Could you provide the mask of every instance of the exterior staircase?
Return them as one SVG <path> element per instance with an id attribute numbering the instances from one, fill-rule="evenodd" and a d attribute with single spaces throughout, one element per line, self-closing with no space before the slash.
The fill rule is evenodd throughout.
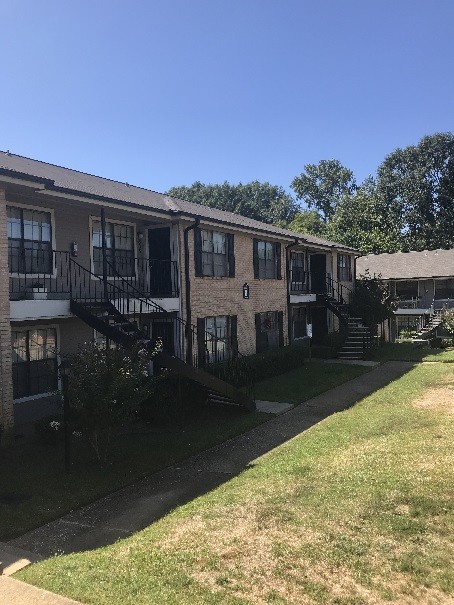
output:
<path id="1" fill-rule="evenodd" d="M 175 327 L 174 335 L 185 335 L 192 340 L 192 352 L 197 351 L 198 333 L 196 327 L 191 325 L 165 310 L 123 277 L 116 275 L 108 280 L 94 274 L 71 259 L 71 288 L 70 305 L 71 311 L 88 325 L 107 338 L 123 347 L 127 347 L 139 342 L 153 349 L 157 341 L 151 340 L 143 326 L 143 319 L 158 318 L 172 319 Z M 206 402 L 244 407 L 248 410 L 255 410 L 252 372 L 248 372 L 247 363 L 243 361 L 238 372 L 244 384 L 246 378 L 246 388 L 242 389 L 216 375 L 216 366 L 201 367 L 195 353 L 190 364 L 183 357 L 183 351 L 180 355 L 167 353 L 165 346 L 153 359 L 155 366 L 177 372 L 181 375 L 202 385 L 208 393 Z M 209 342 L 215 342 L 217 338 L 209 334 Z M 110 266 L 110 276 L 114 271 L 114 267 Z M 221 376 L 222 367 L 218 367 Z"/>
<path id="2" fill-rule="evenodd" d="M 435 311 L 433 315 L 430 318 L 426 325 L 413 336 L 412 340 L 417 341 L 422 340 L 429 336 L 429 334 L 439 326 L 442 320 L 442 309 L 440 309 Z"/>
<path id="3" fill-rule="evenodd" d="M 364 355 L 366 351 L 371 345 L 371 337 L 369 328 L 363 325 L 362 320 L 359 318 L 348 317 L 348 334 L 343 346 L 339 353 L 339 359 L 353 360 L 364 359 Z"/>

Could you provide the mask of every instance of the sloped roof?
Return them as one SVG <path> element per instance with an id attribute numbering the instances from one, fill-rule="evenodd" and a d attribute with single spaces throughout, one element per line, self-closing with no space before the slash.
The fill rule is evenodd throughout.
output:
<path id="1" fill-rule="evenodd" d="M 425 250 L 420 252 L 414 251 L 389 254 L 367 255 L 357 259 L 357 275 L 364 274 L 368 268 L 370 275 L 381 274 L 383 279 L 407 279 L 431 277 L 449 277 L 454 276 L 454 249 L 444 250 L 445 249 L 430 250 Z"/>
<path id="2" fill-rule="evenodd" d="M 28 176 L 49 181 L 46 188 L 72 192 L 127 204 L 143 206 L 166 213 L 180 213 L 184 215 L 196 216 L 210 220 L 286 237 L 296 238 L 304 243 L 339 248 L 356 253 L 356 250 L 344 245 L 313 236 L 293 232 L 237 214 L 175 198 L 146 189 L 62 167 L 2 151 L 0 151 L 0 173 L 6 171 L 15 173 L 23 177 Z"/>

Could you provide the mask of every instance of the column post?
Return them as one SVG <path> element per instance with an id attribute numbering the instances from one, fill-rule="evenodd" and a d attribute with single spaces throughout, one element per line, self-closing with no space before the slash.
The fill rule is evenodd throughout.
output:
<path id="1" fill-rule="evenodd" d="M 7 223 L 6 200 L 6 194 L 4 190 L 0 188 L 0 423 L 2 431 L 1 442 L 3 444 L 7 443 L 12 436 L 14 424 L 13 399 L 12 368 L 11 331 L 10 316 L 9 285 L 8 250 Z"/>

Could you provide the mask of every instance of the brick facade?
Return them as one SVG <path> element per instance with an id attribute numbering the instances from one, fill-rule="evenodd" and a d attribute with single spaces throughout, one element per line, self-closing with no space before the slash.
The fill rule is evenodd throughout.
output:
<path id="1" fill-rule="evenodd" d="M 191 304 L 192 324 L 196 324 L 197 319 L 209 316 L 237 315 L 238 347 L 242 354 L 252 354 L 256 352 L 255 314 L 268 311 L 283 311 L 283 328 L 284 343 L 288 344 L 287 333 L 287 287 L 285 263 L 286 241 L 232 229 L 215 227 L 201 224 L 201 228 L 211 229 L 215 231 L 234 234 L 235 270 L 235 277 L 196 277 L 194 259 L 194 230 L 189 231 L 189 270 L 191 286 Z M 265 241 L 281 243 L 281 271 L 282 279 L 254 279 L 253 258 L 253 237 Z M 243 299 L 243 286 L 246 282 L 250 287 L 250 296 L 248 300 Z M 185 314 L 185 292 L 182 288 L 182 307 Z M 180 240 L 183 241 L 183 230 L 188 224 L 181 226 Z M 179 264 L 184 272 L 184 253 Z"/>
<path id="2" fill-rule="evenodd" d="M 2 424 L 5 431 L 5 436 L 11 432 L 14 423 L 13 414 L 12 367 L 11 340 L 9 286 L 8 253 L 7 225 L 6 212 L 6 200 L 5 191 L 0 188 L 0 424 Z"/>

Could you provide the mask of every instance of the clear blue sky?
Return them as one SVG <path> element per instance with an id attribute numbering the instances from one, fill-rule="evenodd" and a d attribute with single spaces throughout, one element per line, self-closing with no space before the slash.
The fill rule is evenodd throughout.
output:
<path id="1" fill-rule="evenodd" d="M 162 191 L 174 185 L 208 182 L 264 180 L 287 187 L 305 164 L 335 158 L 353 170 L 359 181 L 374 171 L 386 155 L 396 148 L 414 144 L 425 134 L 454 130 L 454 0 L 122 0 L 0 0 L 0 149 Z"/>

